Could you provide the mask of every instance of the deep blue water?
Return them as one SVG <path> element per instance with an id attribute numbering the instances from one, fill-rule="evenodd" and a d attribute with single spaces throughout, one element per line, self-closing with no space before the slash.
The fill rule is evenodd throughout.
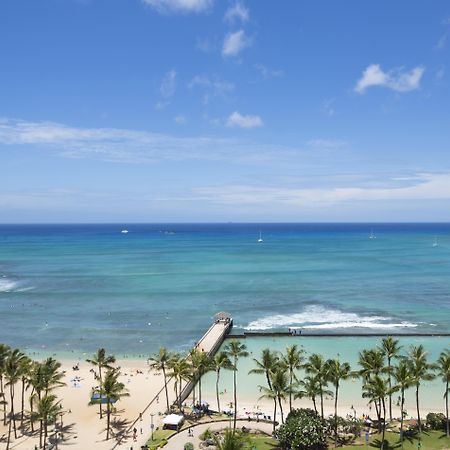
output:
<path id="1" fill-rule="evenodd" d="M 91 225 L 0 225 L 0 341 L 23 347 L 56 351 L 90 351 L 102 345 L 115 352 L 147 354 L 162 345 L 180 349 L 189 347 L 208 326 L 214 313 L 221 310 L 229 311 L 235 318 L 236 330 L 248 329 L 283 330 L 292 325 L 302 326 L 310 332 L 450 332 L 450 224 L 149 224 Z M 264 240 L 262 244 L 257 243 L 260 229 Z M 376 239 L 368 239 L 372 228 Z M 122 234 L 121 229 L 129 229 L 129 234 Z"/>

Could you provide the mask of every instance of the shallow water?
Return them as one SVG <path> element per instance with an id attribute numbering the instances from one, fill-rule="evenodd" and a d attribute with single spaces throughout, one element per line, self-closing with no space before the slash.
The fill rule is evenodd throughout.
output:
<path id="1" fill-rule="evenodd" d="M 102 345 L 119 354 L 148 354 L 162 345 L 178 350 L 188 350 L 208 327 L 215 312 L 225 310 L 233 314 L 236 332 L 247 330 L 285 330 L 289 326 L 301 326 L 311 332 L 450 332 L 450 224 L 304 224 L 130 225 L 100 225 L 0 225 L 0 342 L 34 350 L 70 353 L 90 352 Z M 257 244 L 260 229 L 265 242 Z M 377 239 L 368 239 L 372 227 Z M 433 247 L 434 237 L 438 235 L 438 246 Z M 128 235 L 120 233 L 123 228 L 129 229 Z"/>

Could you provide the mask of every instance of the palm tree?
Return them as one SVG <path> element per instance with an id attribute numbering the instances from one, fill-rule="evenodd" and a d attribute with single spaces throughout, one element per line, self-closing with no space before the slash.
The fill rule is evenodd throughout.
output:
<path id="1" fill-rule="evenodd" d="M 413 376 L 411 370 L 411 365 L 407 359 L 403 359 L 399 362 L 398 366 L 394 367 L 393 376 L 396 383 L 393 389 L 396 391 L 400 390 L 401 396 L 401 416 L 400 433 L 401 441 L 403 441 L 403 433 L 404 411 L 405 395 L 405 391 L 412 386 L 414 381 Z"/>
<path id="2" fill-rule="evenodd" d="M 100 402 L 103 398 L 106 400 L 107 410 L 106 409 L 107 425 L 106 430 L 107 434 L 106 439 L 108 440 L 110 436 L 110 427 L 111 405 L 119 400 L 123 397 L 129 396 L 124 384 L 118 381 L 118 377 L 120 376 L 120 371 L 116 368 L 112 368 L 107 370 L 103 384 L 103 387 L 101 391 Z"/>
<path id="3" fill-rule="evenodd" d="M 36 396 L 34 396 L 35 406 L 35 411 L 33 414 L 33 419 L 39 420 L 41 424 L 39 436 L 40 448 L 46 448 L 47 439 L 48 433 L 48 425 L 55 422 L 57 415 L 61 412 L 60 401 L 56 401 L 57 397 L 53 394 L 49 394 L 44 396 L 40 399 Z"/>
<path id="4" fill-rule="evenodd" d="M 272 387 L 270 378 L 271 374 L 279 364 L 279 358 L 276 353 L 267 348 L 262 350 L 261 359 L 260 361 L 254 358 L 253 360 L 257 367 L 249 371 L 249 374 L 265 374 L 266 379 L 269 389 L 273 388 Z"/>
<path id="5" fill-rule="evenodd" d="M 215 447 L 219 450 L 241 450 L 245 448 L 246 440 L 243 434 L 238 432 L 234 430 L 227 429 L 223 435 L 222 439 L 216 436 L 214 437 L 215 443 Z"/>
<path id="6" fill-rule="evenodd" d="M 169 403 L 168 389 L 167 382 L 167 375 L 166 371 L 168 367 L 169 362 L 172 357 L 171 353 L 164 347 L 160 347 L 159 351 L 148 359 L 149 368 L 158 371 L 162 371 L 164 379 L 164 386 L 165 390 L 166 402 L 167 412 L 170 408 Z"/>
<path id="7" fill-rule="evenodd" d="M 262 393 L 264 394 L 259 397 L 260 400 L 263 399 L 273 400 L 274 404 L 273 423 L 273 432 L 275 432 L 276 424 L 277 402 L 277 393 L 272 387 L 270 388 L 263 386 L 259 385 L 260 392 L 264 392 Z"/>
<path id="8" fill-rule="evenodd" d="M 175 378 L 175 383 L 174 387 L 175 389 L 178 407 L 181 412 L 182 409 L 182 384 L 183 380 L 189 380 L 192 376 L 192 371 L 187 359 L 177 354 L 173 354 L 171 359 L 168 363 L 168 368 L 171 370 L 170 375 Z"/>
<path id="9" fill-rule="evenodd" d="M 210 371 L 214 369 L 213 361 L 211 357 L 207 353 L 197 350 L 193 353 L 191 353 L 191 360 L 196 370 L 194 374 L 193 373 L 194 379 L 198 377 L 199 395 L 199 404 L 202 405 L 202 385 L 201 383 L 203 375 Z"/>
<path id="10" fill-rule="evenodd" d="M 392 388 L 391 379 L 392 367 L 391 362 L 392 364 L 392 359 L 398 357 L 401 347 L 398 340 L 393 339 L 390 335 L 387 337 L 382 339 L 382 349 L 387 359 L 388 363 L 387 369 L 388 373 L 388 385 L 390 390 L 389 397 L 389 416 L 391 422 L 392 420 Z"/>
<path id="11" fill-rule="evenodd" d="M 7 358 L 5 365 L 5 377 L 7 381 L 6 386 L 9 386 L 10 394 L 10 412 L 8 432 L 7 446 L 7 450 L 8 450 L 10 446 L 11 434 L 11 429 L 13 425 L 14 435 L 15 439 L 17 439 L 17 433 L 15 416 L 14 403 L 15 387 L 16 383 L 20 380 L 21 375 L 20 368 L 21 361 L 25 356 L 19 349 L 15 349 L 10 352 Z"/>
<path id="12" fill-rule="evenodd" d="M 221 410 L 220 406 L 219 389 L 219 385 L 220 373 L 222 369 L 232 369 L 232 364 L 227 354 L 222 351 L 215 355 L 213 362 L 216 374 L 216 395 L 218 412 L 219 414 Z"/>
<path id="13" fill-rule="evenodd" d="M 4 387 L 5 365 L 9 354 L 11 349 L 6 345 L 0 343 L 0 402 L 3 403 L 3 424 L 6 425 L 6 405 Z"/>
<path id="14" fill-rule="evenodd" d="M 241 343 L 237 340 L 232 340 L 225 346 L 225 351 L 230 358 L 233 364 L 233 379 L 234 401 L 234 418 L 233 429 L 236 430 L 237 410 L 237 383 L 236 379 L 237 371 L 238 370 L 237 365 L 239 358 L 248 356 L 248 352 L 246 350 L 246 345 Z"/>
<path id="15" fill-rule="evenodd" d="M 437 372 L 437 376 L 441 377 L 443 382 L 445 383 L 444 400 L 445 398 L 446 423 L 446 434 L 448 438 L 450 435 L 449 410 L 449 403 L 448 398 L 450 390 L 449 386 L 450 380 L 450 350 L 447 349 L 441 353 L 436 365 Z"/>
<path id="16" fill-rule="evenodd" d="M 283 364 L 287 367 L 289 374 L 289 410 L 292 411 L 292 389 L 294 378 L 296 379 L 295 371 L 301 369 L 303 361 L 303 355 L 304 351 L 303 349 L 299 349 L 297 345 L 293 345 L 286 348 L 286 353 L 282 359 Z"/>
<path id="17" fill-rule="evenodd" d="M 327 376 L 326 378 L 333 384 L 335 389 L 334 396 L 334 412 L 334 425 L 335 447 L 337 447 L 337 428 L 338 406 L 338 396 L 339 392 L 340 382 L 348 379 L 355 376 L 352 372 L 350 366 L 347 362 L 342 363 L 337 359 L 329 359 L 326 363 L 327 371 L 326 369 Z"/>
<path id="18" fill-rule="evenodd" d="M 318 378 L 313 376 L 307 376 L 302 380 L 298 384 L 299 389 L 294 391 L 294 397 L 295 399 L 307 397 L 313 402 L 314 411 L 317 413 L 317 408 L 316 397 L 320 396 L 321 390 Z M 332 392 L 328 390 L 323 392 L 323 394 L 331 396 Z"/>
<path id="19" fill-rule="evenodd" d="M 411 371 L 413 376 L 414 382 L 416 389 L 416 398 L 417 418 L 418 422 L 419 432 L 421 432 L 421 423 L 419 401 L 419 389 L 422 381 L 432 380 L 434 376 L 430 371 L 434 367 L 427 362 L 427 353 L 424 348 L 422 344 L 418 346 L 412 346 L 410 351 L 409 356 L 411 367 Z"/>
<path id="20" fill-rule="evenodd" d="M 276 352 L 274 352 L 267 348 L 264 348 L 262 352 L 260 361 L 254 358 L 253 359 L 256 365 L 256 368 L 251 369 L 248 374 L 263 374 L 265 375 L 268 387 L 268 390 L 262 389 L 267 394 L 265 398 L 273 399 L 274 403 L 274 410 L 276 413 L 277 403 L 277 398 L 275 394 L 272 398 L 268 393 L 272 390 L 272 385 L 271 378 L 272 374 L 280 364 L 280 360 Z M 275 421 L 275 415 L 274 418 Z"/>
<path id="21" fill-rule="evenodd" d="M 100 391 L 102 390 L 103 383 L 102 376 L 102 369 L 106 369 L 108 370 L 112 369 L 112 365 L 117 361 L 113 355 L 107 355 L 105 348 L 100 348 L 94 355 L 92 359 L 87 359 L 86 361 L 97 368 L 98 368 L 98 375 Z M 99 407 L 100 419 L 102 419 L 102 404 L 100 400 Z"/>
<path id="22" fill-rule="evenodd" d="M 326 389 L 328 383 L 327 374 L 327 366 L 321 354 L 311 354 L 308 359 L 308 361 L 305 366 L 306 373 L 312 375 L 317 381 L 319 388 L 319 392 L 321 408 L 321 414 L 322 420 L 324 417 L 324 396 L 328 395 L 328 391 Z"/>
<path id="23" fill-rule="evenodd" d="M 287 396 L 290 395 L 291 391 L 288 380 L 288 377 L 283 367 L 279 367 L 274 373 L 273 371 L 271 378 L 273 389 L 276 394 L 280 410 L 281 423 L 284 423 L 284 417 L 283 413 L 282 400 L 285 401 Z"/>
<path id="24" fill-rule="evenodd" d="M 379 428 L 382 427 L 382 435 L 381 450 L 383 450 L 384 442 L 385 438 L 386 410 L 385 398 L 389 395 L 390 391 L 387 381 L 379 375 L 375 375 L 366 382 L 363 387 L 363 398 L 369 398 L 370 402 L 377 403 L 381 403 L 381 406 L 378 419 L 379 423 Z"/>
<path id="25" fill-rule="evenodd" d="M 20 360 L 20 370 L 22 386 L 21 387 L 21 428 L 23 428 L 24 417 L 25 401 L 25 390 L 27 389 L 32 366 L 32 361 L 29 357 L 25 356 Z"/>

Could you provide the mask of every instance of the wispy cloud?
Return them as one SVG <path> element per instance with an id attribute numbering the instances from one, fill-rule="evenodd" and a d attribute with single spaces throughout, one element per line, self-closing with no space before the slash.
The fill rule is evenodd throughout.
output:
<path id="1" fill-rule="evenodd" d="M 183 115 L 177 115 L 174 119 L 175 123 L 177 123 L 179 125 L 183 125 L 187 123 L 187 120 L 185 116 Z"/>
<path id="2" fill-rule="evenodd" d="M 398 92 L 405 92 L 414 90 L 420 87 L 420 82 L 425 70 L 424 66 L 418 66 L 409 71 L 405 71 L 400 68 L 385 72 L 381 68 L 379 64 L 372 64 L 367 67 L 358 81 L 354 89 L 358 93 L 363 94 L 369 87 L 378 86 L 385 87 Z"/>
<path id="3" fill-rule="evenodd" d="M 336 98 L 330 98 L 328 99 L 324 99 L 322 103 L 322 112 L 326 115 L 330 117 L 334 116 L 335 112 L 335 106 L 334 106 Z"/>
<path id="4" fill-rule="evenodd" d="M 166 73 L 162 79 L 159 89 L 159 92 L 162 98 L 155 104 L 155 108 L 159 110 L 164 108 L 170 104 L 170 99 L 175 94 L 176 88 L 176 79 L 177 75 L 176 71 L 172 69 Z"/>
<path id="5" fill-rule="evenodd" d="M 342 140 L 336 139 L 327 139 L 319 138 L 317 139 L 313 139 L 309 141 L 308 141 L 307 145 L 310 147 L 318 149 L 329 149 L 327 150 L 336 149 L 342 148 L 346 146 L 347 146 L 347 142 Z"/>
<path id="6" fill-rule="evenodd" d="M 235 87 L 233 83 L 223 80 L 216 76 L 196 75 L 192 79 L 188 84 L 189 89 L 200 88 L 204 94 L 202 100 L 204 104 L 208 104 L 212 98 L 216 97 L 225 98 L 234 91 Z"/>
<path id="7" fill-rule="evenodd" d="M 210 9 L 213 3 L 213 0 L 142 0 L 144 4 L 145 4 L 153 8 L 160 13 L 166 14 L 169 13 L 198 13 L 206 11 Z"/>
<path id="8" fill-rule="evenodd" d="M 227 125 L 229 127 L 237 127 L 249 129 L 254 128 L 261 127 L 263 124 L 261 117 L 256 115 L 241 115 L 237 110 L 228 116 Z"/>
<path id="9" fill-rule="evenodd" d="M 224 17 L 225 21 L 231 24 L 238 21 L 245 23 L 249 20 L 249 10 L 241 2 L 237 2 L 229 7 L 226 12 Z"/>
<path id="10" fill-rule="evenodd" d="M 436 174 L 418 174 L 405 185 L 405 180 L 399 180 L 396 186 L 391 186 L 384 188 L 356 187 L 303 188 L 268 187 L 244 185 L 234 185 L 216 186 L 197 188 L 194 192 L 204 200 L 217 203 L 235 205 L 288 205 L 311 208 L 320 208 L 350 202 L 391 201 L 426 200 L 450 200 L 450 173 Z M 393 184 L 391 179 L 389 184 Z"/>
<path id="11" fill-rule="evenodd" d="M 284 75 L 284 71 L 279 69 L 272 69 L 262 64 L 255 64 L 255 67 L 259 72 L 264 79 L 269 79 L 274 78 L 281 77 Z"/>
<path id="12" fill-rule="evenodd" d="M 251 45 L 251 40 L 245 33 L 242 29 L 235 32 L 228 33 L 224 39 L 222 50 L 222 55 L 225 57 L 234 57 L 238 55 L 243 50 Z"/>
<path id="13" fill-rule="evenodd" d="M 52 122 L 34 122 L 19 120 L 1 119 L 0 124 L 0 144 L 43 149 L 49 149 L 55 154 L 69 158 L 87 158 L 120 163 L 153 163 L 163 161 L 201 160 L 210 161 L 224 161 L 234 164 L 258 163 L 263 164 L 268 161 L 295 161 L 308 150 L 287 147 L 280 145 L 265 144 L 239 139 L 222 138 L 213 136 L 181 137 L 135 130 L 111 128 L 78 128 Z M 236 122 L 237 126 L 257 126 L 263 121 L 257 116 L 239 116 Z"/>

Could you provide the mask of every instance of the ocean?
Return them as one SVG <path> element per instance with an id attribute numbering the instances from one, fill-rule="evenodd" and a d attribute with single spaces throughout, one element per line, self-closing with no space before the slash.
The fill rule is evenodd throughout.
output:
<path id="1" fill-rule="evenodd" d="M 300 326 L 309 333 L 429 333 L 450 332 L 450 224 L 119 224 L 71 225 L 0 225 L 0 341 L 29 351 L 67 354 L 93 351 L 102 345 L 118 355 L 148 355 L 163 345 L 179 352 L 190 348 L 209 326 L 215 313 L 224 310 L 234 316 L 235 334 L 246 330 L 286 331 L 288 326 Z M 264 242 L 257 243 L 260 231 Z"/>

